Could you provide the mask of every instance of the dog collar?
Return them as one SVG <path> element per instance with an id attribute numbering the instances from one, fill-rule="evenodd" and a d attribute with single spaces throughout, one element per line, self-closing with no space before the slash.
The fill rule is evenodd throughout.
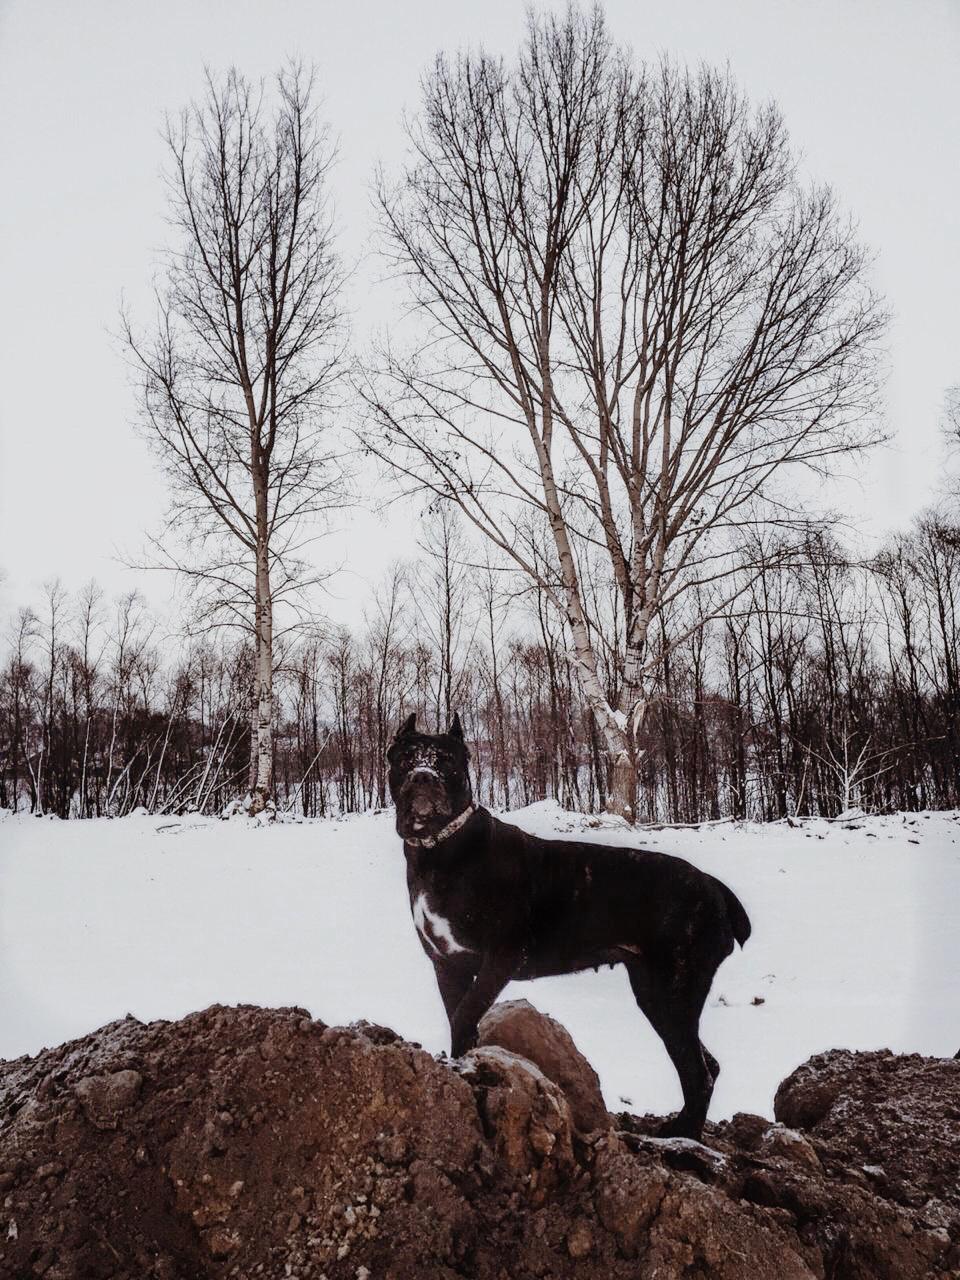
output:
<path id="1" fill-rule="evenodd" d="M 438 844 L 444 841 L 461 829 L 477 810 L 477 805 L 471 801 L 470 805 L 439 832 L 432 836 L 405 838 L 405 843 L 416 848 L 432 849 Z"/>

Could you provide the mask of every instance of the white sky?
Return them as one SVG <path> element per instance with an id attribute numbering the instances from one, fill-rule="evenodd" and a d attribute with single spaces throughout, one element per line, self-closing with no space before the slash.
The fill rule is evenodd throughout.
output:
<path id="1" fill-rule="evenodd" d="M 333 185 L 345 256 L 360 258 L 370 229 L 369 180 L 376 161 L 394 164 L 402 146 L 401 111 L 416 107 L 419 76 L 437 50 L 477 42 L 509 53 L 523 32 L 523 5 L 516 0 L 347 0 L 0 0 L 0 571 L 0 611 L 33 598 L 41 581 L 59 574 L 70 589 L 94 575 L 113 593 L 138 583 L 117 561 L 118 550 L 135 551 L 164 508 L 163 484 L 133 428 L 134 402 L 117 344 L 112 338 L 122 291 L 136 314 L 147 315 L 154 250 L 164 239 L 160 128 L 164 109 L 176 110 L 201 92 L 204 63 L 219 71 L 234 63 L 250 76 L 270 75 L 291 54 L 317 65 L 328 120 L 342 147 Z M 960 94 L 960 0 L 607 0 L 610 29 L 643 57 L 667 51 L 687 61 L 727 62 L 752 99 L 776 98 L 811 177 L 832 183 L 877 255 L 875 282 L 893 312 L 887 411 L 895 442 L 840 491 L 842 503 L 872 536 L 905 522 L 934 496 L 943 460 L 937 429 L 945 388 L 960 381 Z M 350 619 L 389 559 L 413 546 L 413 510 L 382 524 L 376 517 L 351 513 L 348 528 L 317 553 L 352 569 L 336 580 L 332 613 Z M 390 294 L 371 290 L 366 279 L 349 296 L 358 332 L 389 321 Z M 156 599 L 164 590 L 154 581 L 140 584 Z"/>

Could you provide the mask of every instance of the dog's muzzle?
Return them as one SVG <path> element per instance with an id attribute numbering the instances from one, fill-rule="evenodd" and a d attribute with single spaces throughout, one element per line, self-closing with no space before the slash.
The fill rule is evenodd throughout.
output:
<path id="1" fill-rule="evenodd" d="M 408 774 L 395 796 L 399 820 L 412 836 L 435 834 L 438 826 L 442 826 L 451 820 L 454 813 L 454 805 L 443 781 L 433 768 L 419 767 Z"/>

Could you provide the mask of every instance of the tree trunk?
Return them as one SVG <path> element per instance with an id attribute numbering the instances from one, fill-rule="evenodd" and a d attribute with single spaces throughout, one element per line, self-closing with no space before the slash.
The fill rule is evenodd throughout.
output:
<path id="1" fill-rule="evenodd" d="M 617 813 L 629 822 L 635 820 L 636 762 L 632 755 L 632 735 L 620 724 L 611 707 L 602 684 L 580 593 L 580 587 L 568 530 L 563 518 L 549 455 L 539 441 L 538 453 L 551 526 L 560 566 L 566 604 L 566 614 L 574 648 L 574 658 L 584 695 L 603 740 L 610 773 L 610 785 L 607 798 L 607 811 Z"/>
<path id="2" fill-rule="evenodd" d="M 626 749 L 614 759 L 610 766 L 610 778 L 606 801 L 606 810 L 625 818 L 628 822 L 634 823 L 636 814 L 637 776 L 637 764 Z"/>
<path id="3" fill-rule="evenodd" d="M 265 540 L 261 539 L 257 552 L 256 575 L 256 683 L 257 696 L 256 717 L 256 776 L 247 808 L 250 815 L 256 815 L 272 804 L 274 751 L 273 734 L 273 627 L 269 564 Z"/>
<path id="4" fill-rule="evenodd" d="M 249 757 L 247 772 L 247 792 L 252 795 L 257 781 L 258 749 L 258 689 L 256 655 L 257 651 L 256 632 L 254 642 L 254 669 L 249 701 L 248 714 L 250 733 Z"/>
<path id="5" fill-rule="evenodd" d="M 613 741 L 611 732 L 605 732 L 610 781 L 606 810 L 624 817 L 631 824 L 637 821 L 637 805 L 640 761 L 642 753 L 639 747 L 640 736 L 649 706 L 649 696 L 642 683 L 636 680 L 624 681 L 620 691 L 618 714 L 610 716 L 616 728 L 617 738 Z"/>

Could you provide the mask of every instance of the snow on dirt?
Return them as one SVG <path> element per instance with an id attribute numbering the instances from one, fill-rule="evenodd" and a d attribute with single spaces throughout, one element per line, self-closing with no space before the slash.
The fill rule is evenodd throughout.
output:
<path id="1" fill-rule="evenodd" d="M 446 1024 L 431 968 L 417 940 L 408 905 L 401 845 L 388 813 L 261 827 L 239 820 L 149 817 L 69 822 L 0 814 L 0 1058 L 36 1052 L 129 1013 L 142 1020 L 177 1017 L 214 1002 L 304 1006 L 331 1025 L 361 1019 L 387 1024 L 435 1053 L 448 1048 Z M 546 802 L 511 814 L 508 819 L 536 833 L 642 846 L 677 854 L 725 880 L 740 896 L 753 920 L 753 937 L 721 966 L 704 1014 L 701 1035 L 722 1065 L 710 1116 L 717 1120 L 741 1109 L 770 1115 L 778 1081 L 809 1055 L 830 1047 L 873 1048 L 951 1057 L 960 1047 L 960 813 L 854 817 L 847 823 L 807 822 L 798 827 L 723 824 L 694 830 L 629 831 L 623 824 L 571 815 Z M 523 996 L 564 1023 L 598 1071 L 609 1108 L 666 1113 L 680 1105 L 676 1078 L 658 1038 L 635 1007 L 622 967 L 511 985 L 502 998 Z"/>

